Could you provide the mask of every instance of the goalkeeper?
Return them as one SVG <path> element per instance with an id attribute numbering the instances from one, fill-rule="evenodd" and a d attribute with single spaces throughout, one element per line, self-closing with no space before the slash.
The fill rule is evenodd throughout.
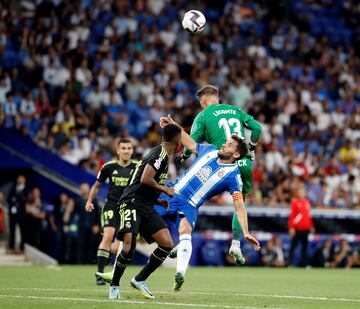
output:
<path id="1" fill-rule="evenodd" d="M 262 126 L 253 117 L 247 114 L 240 109 L 234 106 L 219 103 L 218 90 L 215 86 L 210 85 L 206 85 L 199 89 L 196 94 L 198 99 L 203 110 L 197 115 L 192 126 L 190 134 L 195 143 L 203 140 L 219 148 L 230 138 L 233 133 L 245 139 L 245 132 L 244 128 L 251 130 L 251 138 L 249 142 L 249 155 L 242 158 L 237 161 L 238 166 L 240 171 L 243 184 L 243 195 L 245 200 L 246 195 L 251 191 L 253 179 L 252 178 L 251 163 L 255 158 L 255 149 L 262 133 Z M 245 260 L 240 247 L 240 242 L 242 231 L 239 223 L 234 213 L 232 223 L 232 228 L 233 238 L 229 253 L 234 259 L 236 264 L 244 264 Z M 185 148 L 183 153 L 177 154 L 175 158 L 175 164 L 179 167 L 192 154 L 189 150 Z"/>

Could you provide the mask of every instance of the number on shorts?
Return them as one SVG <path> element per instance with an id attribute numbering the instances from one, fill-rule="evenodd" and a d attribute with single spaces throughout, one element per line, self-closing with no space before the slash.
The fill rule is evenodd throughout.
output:
<path id="1" fill-rule="evenodd" d="M 136 221 L 136 209 L 131 209 L 133 210 L 127 209 L 120 212 L 121 217 L 121 221 L 120 228 L 121 230 L 124 226 L 126 221 L 132 221 L 130 220 Z M 131 220 L 131 216 L 132 214 L 132 218 Z"/>
<path id="2" fill-rule="evenodd" d="M 105 211 L 104 214 L 104 218 L 105 220 L 112 219 L 114 215 L 114 214 L 113 210 L 107 210 L 109 211 Z"/>

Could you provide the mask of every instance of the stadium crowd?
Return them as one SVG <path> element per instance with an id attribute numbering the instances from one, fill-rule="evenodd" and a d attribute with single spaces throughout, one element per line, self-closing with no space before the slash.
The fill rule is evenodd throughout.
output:
<path id="1" fill-rule="evenodd" d="M 105 1 L 25 0 L 17 2 L 7 0 L 0 2 L 0 125 L 18 130 L 37 144 L 57 154 L 62 158 L 95 174 L 103 163 L 113 155 L 113 140 L 118 137 L 132 137 L 138 157 L 160 141 L 158 118 L 171 113 L 189 130 L 195 115 L 201 110 L 195 98 L 195 91 L 205 84 L 214 84 L 220 88 L 221 102 L 235 105 L 252 115 L 263 124 L 263 138 L 257 149 L 253 172 L 254 188 L 247 202 L 253 205 L 288 206 L 293 193 L 304 182 L 312 205 L 342 208 L 358 207 L 360 202 L 360 7 L 355 0 L 328 1 L 299 0 L 286 2 L 276 1 L 214 1 L 206 7 L 199 1 L 173 1 L 167 0 Z M 203 11 L 208 21 L 206 28 L 199 36 L 191 35 L 179 28 L 181 15 L 190 7 Z M 220 203 L 228 202 L 226 196 L 214 201 Z M 176 169 L 172 167 L 172 177 L 176 177 Z"/>

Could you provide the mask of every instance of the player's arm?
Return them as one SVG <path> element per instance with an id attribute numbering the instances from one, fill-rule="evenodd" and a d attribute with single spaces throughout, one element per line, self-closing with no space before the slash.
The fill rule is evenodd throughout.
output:
<path id="1" fill-rule="evenodd" d="M 88 199 L 86 203 L 85 208 L 87 212 L 91 212 L 95 209 L 93 202 L 101 186 L 106 180 L 110 175 L 112 171 L 109 164 L 104 164 L 100 170 L 97 176 L 97 179 L 93 186 L 91 187 Z"/>
<path id="2" fill-rule="evenodd" d="M 253 116 L 247 114 L 240 110 L 239 111 L 244 125 L 247 129 L 251 130 L 251 135 L 249 143 L 249 149 L 251 160 L 255 160 L 255 149 L 262 134 L 262 127 L 260 123 L 253 118 Z"/>
<path id="3" fill-rule="evenodd" d="M 102 184 L 103 183 L 98 180 L 96 180 L 96 181 L 92 187 L 91 187 L 88 199 L 85 206 L 85 210 L 88 212 L 92 212 L 94 210 L 94 206 L 93 201 L 95 198 Z"/>
<path id="4" fill-rule="evenodd" d="M 156 171 L 155 167 L 149 164 L 146 164 L 142 175 L 140 181 L 140 183 L 162 192 L 170 196 L 174 196 L 174 188 L 158 184 L 155 179 Z"/>
<path id="5" fill-rule="evenodd" d="M 193 140 L 197 143 L 198 142 L 204 137 L 205 131 L 205 127 L 203 121 L 203 113 L 199 113 L 195 118 L 191 128 L 190 135 Z M 185 147 L 183 151 L 183 158 L 186 160 L 193 152 L 188 147 L 184 145 Z"/>
<path id="6" fill-rule="evenodd" d="M 260 245 L 256 238 L 252 235 L 249 233 L 248 226 L 247 210 L 246 209 L 242 194 L 241 192 L 235 192 L 232 194 L 233 198 L 233 202 L 235 210 L 235 213 L 238 220 L 242 229 L 244 237 L 252 246 L 255 250 L 259 250 L 260 249 Z"/>
<path id="7" fill-rule="evenodd" d="M 169 114 L 168 117 L 162 117 L 160 120 L 160 126 L 163 127 L 166 125 L 170 124 L 174 124 L 179 126 L 181 129 L 181 142 L 183 146 L 187 148 L 190 153 L 197 153 L 197 144 L 195 140 L 176 122 L 175 121 Z"/>

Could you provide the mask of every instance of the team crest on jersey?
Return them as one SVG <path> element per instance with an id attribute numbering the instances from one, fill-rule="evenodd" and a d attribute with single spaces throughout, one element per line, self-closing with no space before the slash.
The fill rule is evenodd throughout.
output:
<path id="1" fill-rule="evenodd" d="M 162 160 L 162 158 L 159 158 L 155 161 L 154 166 L 157 170 L 158 169 L 160 168 Z"/>
<path id="2" fill-rule="evenodd" d="M 129 228 L 127 229 L 131 228 L 131 223 L 130 222 L 126 222 L 126 228 Z"/>
<path id="3" fill-rule="evenodd" d="M 212 170 L 210 166 L 205 166 L 207 167 L 203 167 L 197 174 L 198 179 L 199 178 L 201 182 L 206 182 L 209 177 L 212 171 Z"/>
<path id="4" fill-rule="evenodd" d="M 226 171 L 220 170 L 217 174 L 218 177 L 221 178 L 224 176 L 225 172 Z"/>

